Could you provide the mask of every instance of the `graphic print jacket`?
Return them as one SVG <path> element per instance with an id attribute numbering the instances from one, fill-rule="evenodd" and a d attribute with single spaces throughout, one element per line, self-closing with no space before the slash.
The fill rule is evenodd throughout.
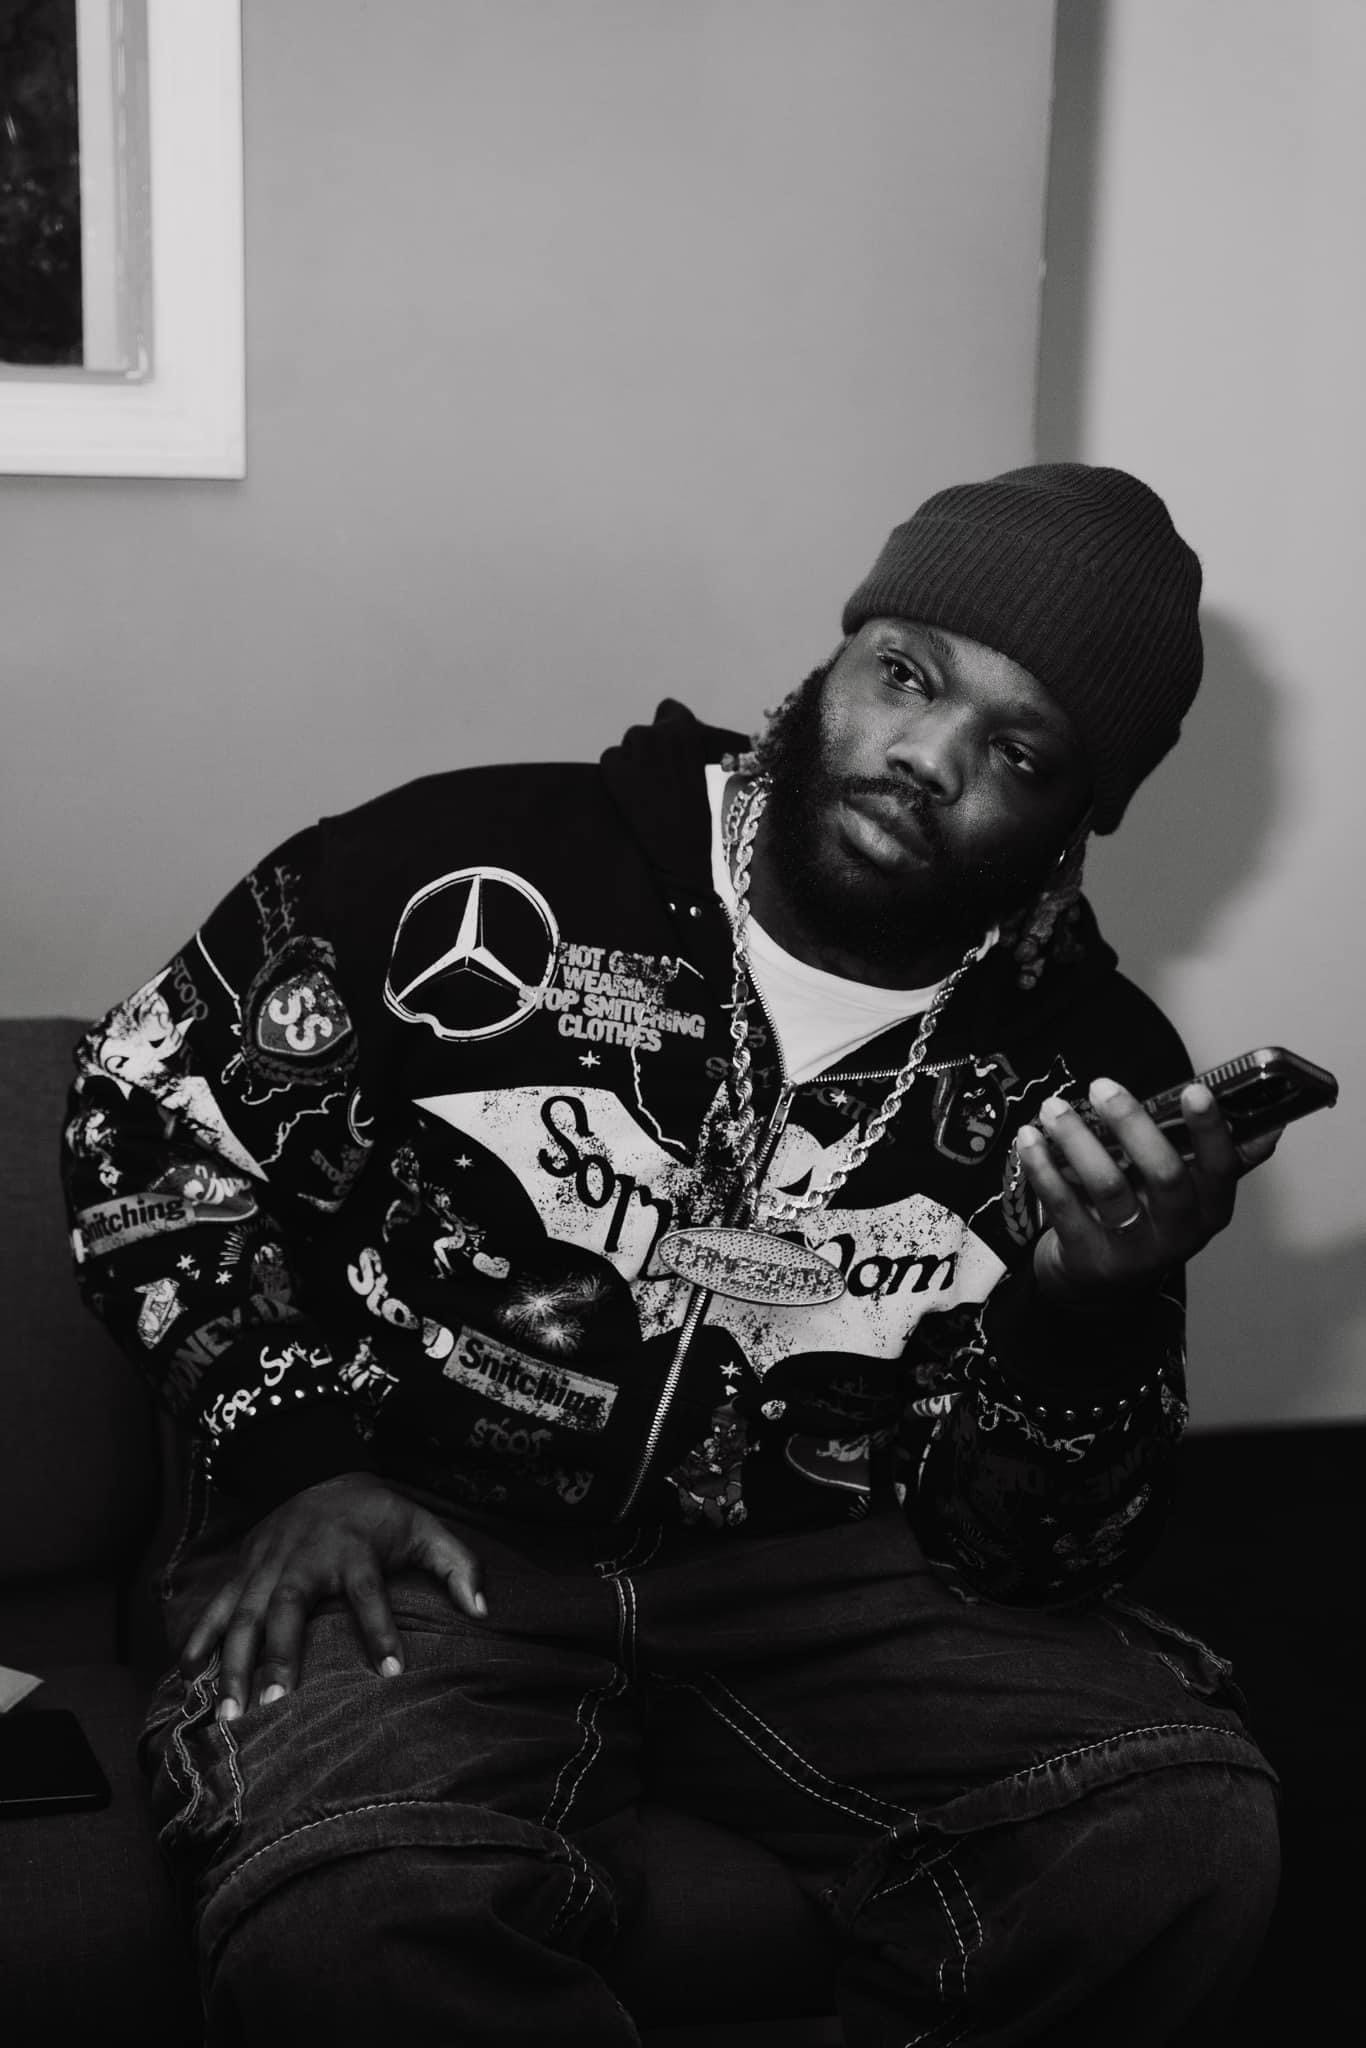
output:
<path id="1" fill-rule="evenodd" d="M 1032 1224 L 1010 1169 L 1012 1133 L 1054 1091 L 1076 1097 L 1101 1072 L 1146 1095 L 1190 1072 L 1182 1045 L 1159 1011 L 1121 976 L 1084 905 L 1073 945 L 1024 993 L 1006 947 L 990 949 L 949 999 L 898 1118 L 832 1200 L 793 1232 L 845 1279 L 836 1301 L 768 1307 L 689 1285 L 659 1258 L 670 1230 L 722 1221 L 740 1191 L 730 1142 L 731 927 L 712 890 L 704 763 L 743 743 L 670 703 L 595 764 L 477 768 L 431 776 L 292 837 L 230 893 L 180 955 L 82 1039 L 62 1154 L 80 1290 L 192 1433 L 213 1483 L 257 1512 L 334 1472 L 365 1468 L 477 1514 L 624 1524 L 662 1518 L 741 1536 L 862 1515 L 873 1487 L 895 1487 L 927 1556 L 967 1591 L 1006 1601 L 1063 1605 L 1121 1582 L 1158 1534 L 1184 1410 L 1181 1276 L 1106 1310 L 1070 1311 L 1042 1302 L 1032 1280 Z M 896 1025 L 811 1082 L 789 1089 L 759 998 L 750 995 L 755 1094 L 773 1185 L 799 1192 L 844 1162 L 904 1061 L 915 1024 Z"/>

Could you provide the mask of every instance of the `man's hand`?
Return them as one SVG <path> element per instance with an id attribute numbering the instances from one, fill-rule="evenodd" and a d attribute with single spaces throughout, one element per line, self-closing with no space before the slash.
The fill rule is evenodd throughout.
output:
<path id="1" fill-rule="evenodd" d="M 218 1718 L 229 1721 L 241 1713 L 249 1698 L 268 1706 L 296 1684 L 305 1621 L 320 1598 L 344 1596 L 350 1603 L 364 1645 L 382 1676 L 396 1676 L 402 1668 L 402 1647 L 387 1597 L 386 1576 L 406 1566 L 426 1568 L 444 1583 L 456 1605 L 477 1619 L 487 1615 L 475 1556 L 432 1516 L 366 1472 L 352 1472 L 324 1481 L 291 1497 L 258 1522 L 243 1541 L 236 1571 L 203 1610 L 180 1657 L 182 1674 L 191 1678 L 221 1642 Z"/>
<path id="2" fill-rule="evenodd" d="M 1099 1079 L 1088 1092 L 1093 1110 L 1119 1141 L 1131 1166 L 1126 1174 L 1076 1111 L 1055 1097 L 1043 1105 L 1037 1127 L 1026 1124 L 1015 1138 L 1021 1167 L 1042 1208 L 1048 1226 L 1034 1248 L 1034 1266 L 1041 1289 L 1050 1298 L 1074 1304 L 1099 1302 L 1109 1291 L 1138 1288 L 1194 1255 L 1232 1219 L 1237 1180 L 1274 1151 L 1279 1133 L 1237 1147 L 1208 1087 L 1192 1082 L 1182 1094 L 1182 1113 L 1192 1141 L 1193 1157 L 1187 1164 L 1132 1093 L 1111 1080 Z"/>

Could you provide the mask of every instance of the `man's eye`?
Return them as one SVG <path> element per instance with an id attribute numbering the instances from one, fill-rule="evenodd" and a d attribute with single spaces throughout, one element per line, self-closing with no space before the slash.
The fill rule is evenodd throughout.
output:
<path id="1" fill-rule="evenodd" d="M 878 657 L 885 678 L 898 688 L 923 691 L 925 687 L 924 678 L 910 662 L 900 655 L 890 652 L 881 652 Z"/>
<path id="2" fill-rule="evenodd" d="M 1028 750 L 1012 741 L 999 742 L 998 751 L 1012 772 L 1028 779 L 1040 779 L 1046 772 L 1038 759 Z"/>

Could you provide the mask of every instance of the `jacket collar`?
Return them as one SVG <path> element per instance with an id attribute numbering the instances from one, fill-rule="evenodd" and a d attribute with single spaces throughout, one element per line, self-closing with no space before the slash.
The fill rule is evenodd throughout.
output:
<path id="1" fill-rule="evenodd" d="M 661 702 L 651 723 L 631 727 L 620 744 L 605 751 L 600 764 L 609 790 L 666 893 L 714 902 L 710 858 L 711 821 L 704 788 L 704 766 L 751 745 L 748 734 L 704 724 L 675 699 Z M 962 1054 L 995 1042 L 1003 1034 L 1034 1033 L 1090 995 L 1116 968 L 1116 955 L 1100 933 L 1090 905 L 1082 899 L 1068 958 L 1052 958 L 1033 990 L 1019 988 L 1017 965 L 1009 950 L 998 944 L 965 976 L 935 1031 L 936 1056 Z M 872 1041 L 861 1056 L 893 1056 L 905 1030 L 899 1025 Z"/>
<path id="2" fill-rule="evenodd" d="M 677 700 L 667 699 L 658 706 L 652 724 L 631 726 L 620 743 L 604 752 L 600 764 L 611 796 L 623 813 L 631 831 L 666 886 L 697 896 L 711 895 L 710 814 L 705 798 L 704 771 L 706 765 L 750 745 L 748 735 L 704 724 Z"/>

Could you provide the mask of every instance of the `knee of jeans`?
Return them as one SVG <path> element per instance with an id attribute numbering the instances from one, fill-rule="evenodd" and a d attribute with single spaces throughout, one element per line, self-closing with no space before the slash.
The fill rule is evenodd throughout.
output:
<path id="1" fill-rule="evenodd" d="M 1041 1843 L 1050 1841 L 1080 1913 L 1088 1896 L 1104 1911 L 1117 1911 L 1167 1928 L 1188 1917 L 1200 1925 L 1211 1948 L 1236 1948 L 1261 1937 L 1274 1905 L 1280 1878 L 1279 1802 L 1274 1778 L 1262 1768 L 1194 1760 L 1145 1771 L 1094 1788 L 1071 1807 L 1059 1809 L 1042 1832 Z"/>
<path id="2" fill-rule="evenodd" d="M 962 1825 L 964 1801 L 920 1816 L 917 1826 L 865 1857 L 830 1904 L 844 1936 L 841 1999 L 847 2015 L 894 2006 L 915 2039 L 938 2042 L 965 2036 L 1028 2041 L 1170 2040 L 1186 2025 L 1226 2011 L 1254 1965 L 1274 1904 L 1279 1862 L 1273 1781 L 1255 1769 L 1192 1763 L 1111 1780 L 1069 1800 Z"/>
<path id="3" fill-rule="evenodd" d="M 1264 1930 L 1277 1897 L 1281 1870 L 1279 1804 L 1276 1782 L 1269 1772 L 1201 1762 L 1156 1773 L 1142 1784 L 1147 1794 L 1133 1837 L 1142 1868 L 1168 1871 L 1175 1887 L 1231 1936 Z"/>
<path id="4" fill-rule="evenodd" d="M 968 1928 L 982 1951 L 1011 1938 L 1009 1930 L 1051 1923 L 1084 1946 L 1123 1926 L 1136 1942 L 1184 1921 L 1201 1929 L 1212 1950 L 1254 1953 L 1274 1908 L 1280 1877 L 1279 1809 L 1275 1780 L 1261 1769 L 1193 1761 L 1101 1782 L 1071 1801 L 959 1825 L 955 1806 L 921 1813 L 916 1826 L 870 1850 L 827 1897 L 838 1924 L 861 1939 L 903 1940 L 905 1915 L 938 1912 L 959 1944 Z M 962 1892 L 963 1906 L 956 1914 L 945 1901 L 944 1872 Z"/>
<path id="5" fill-rule="evenodd" d="M 1070 1800 L 961 1825 L 965 1801 L 919 1815 L 917 1826 L 870 1851 L 826 1899 L 845 1938 L 846 1990 L 851 2011 L 862 1990 L 894 1978 L 902 2009 L 935 2026 L 967 2028 L 970 2016 L 1011 2015 L 1012 2039 L 1054 2039 L 1054 2027 L 1120 1982 L 1178 2019 L 1229 1998 L 1245 1980 L 1267 1931 L 1280 1873 L 1275 1783 L 1257 1769 L 1192 1762 L 1110 1780 Z"/>
<path id="6" fill-rule="evenodd" d="M 359 1968 L 358 1950 L 429 1937 L 447 1945 L 495 1939 L 507 1928 L 538 1943 L 580 1950 L 616 1932 L 616 1903 L 606 1873 L 570 1841 L 541 1826 L 489 1809 L 438 1799 L 394 1799 L 330 1814 L 291 1829 L 227 1871 L 208 1896 L 200 1920 L 200 1956 L 205 1975 L 276 1979 L 283 1994 L 297 1972 L 309 1984 L 335 1965 L 343 1982 Z"/>
<path id="7" fill-rule="evenodd" d="M 309 2039 L 338 2044 L 390 2038 L 408 2043 L 470 2041 L 524 2038 L 507 2019 L 534 1990 L 552 2005 L 566 1981 L 585 1964 L 600 1973 L 616 1927 L 609 1900 L 584 1871 L 555 1858 L 510 1852 L 508 1844 L 462 1845 L 425 1842 L 349 1855 L 304 1870 L 275 1884 L 200 1951 L 207 2048 L 292 2048 Z M 590 2038 L 567 2030 L 564 2039 Z"/>

